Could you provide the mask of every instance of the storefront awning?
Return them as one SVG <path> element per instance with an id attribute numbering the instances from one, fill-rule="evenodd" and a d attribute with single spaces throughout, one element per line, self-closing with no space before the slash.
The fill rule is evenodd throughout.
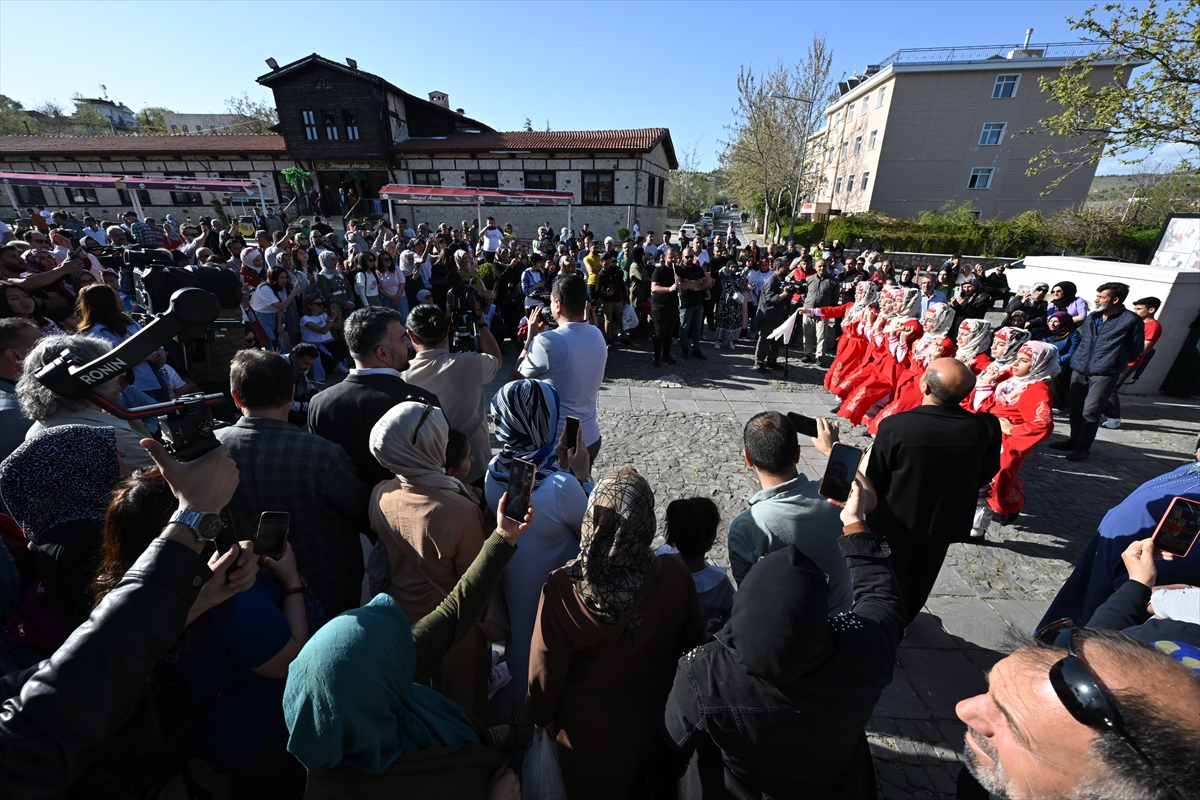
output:
<path id="1" fill-rule="evenodd" d="M 402 202 L 448 203 L 518 206 L 570 206 L 573 195 L 570 191 L 537 190 L 513 190 L 489 188 L 421 186 L 407 185 L 386 185 L 379 190 L 380 197 Z"/>
<path id="2" fill-rule="evenodd" d="M 216 192 L 244 192 L 251 195 L 255 192 L 255 182 L 247 180 L 228 180 L 158 177 L 126 177 L 121 179 L 125 188 L 143 190 L 197 191 Z"/>
<path id="3" fill-rule="evenodd" d="M 66 175 L 43 173 L 24 173 L 0 172 L 0 185 L 21 186 L 32 186 L 62 188 L 118 188 L 119 177 L 109 176 Z"/>

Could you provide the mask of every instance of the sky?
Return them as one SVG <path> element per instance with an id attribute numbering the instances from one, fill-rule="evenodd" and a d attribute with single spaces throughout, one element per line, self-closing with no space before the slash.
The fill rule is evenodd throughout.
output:
<path id="1" fill-rule="evenodd" d="M 794 63 L 816 32 L 824 35 L 834 48 L 834 78 L 860 70 L 901 48 L 1019 44 L 1032 26 L 1034 43 L 1077 41 L 1066 18 L 1081 15 L 1091 0 L 892 2 L 700 2 L 583 2 L 351 2 L 221 2 L 69 2 L 0 0 L 0 92 L 31 108 L 51 98 L 69 107 L 71 95 L 106 96 L 133 109 L 158 105 L 183 113 L 223 112 L 226 98 L 249 91 L 250 97 L 270 101 L 270 92 L 255 82 L 272 56 L 282 65 L 314 52 L 337 61 L 353 57 L 361 67 L 420 97 L 435 89 L 448 93 L 451 105 L 498 130 L 521 130 L 528 116 L 535 129 L 567 130 L 669 127 L 677 154 L 695 149 L 701 169 L 714 169 L 736 99 L 736 78 L 742 65 L 765 71 L 777 62 Z M 106 20 L 126 20 L 138 32 L 103 43 L 114 27 L 95 28 L 81 49 L 51 37 L 15 34 L 95 19 L 101 13 Z M 1098 174 L 1136 171 L 1105 158 Z M 1172 147 L 1154 155 L 1168 164 L 1180 158 Z"/>

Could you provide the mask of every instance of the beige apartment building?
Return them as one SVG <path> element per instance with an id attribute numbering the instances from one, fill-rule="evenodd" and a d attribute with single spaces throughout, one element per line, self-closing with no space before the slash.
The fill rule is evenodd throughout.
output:
<path id="1" fill-rule="evenodd" d="M 809 162 L 820 177 L 803 210 L 821 215 L 833 209 L 852 214 L 870 210 L 909 219 L 922 212 L 968 201 L 979 218 L 1007 218 L 1035 208 L 1045 214 L 1083 204 L 1095 173 L 1095 164 L 1084 164 L 1048 194 L 1042 194 L 1056 173 L 1026 176 L 1030 160 L 1052 141 L 1048 132 L 1022 134 L 1059 109 L 1039 87 L 1038 78 L 1053 78 L 1060 70 L 1098 45 L 1085 43 L 1031 44 L 1025 45 L 899 50 L 877 65 L 868 66 L 864 74 L 839 82 L 840 97 L 825 109 L 825 125 L 811 141 Z M 1094 85 L 1129 79 L 1129 68 L 1114 79 L 1116 61 L 1095 63 L 1091 78 Z"/>

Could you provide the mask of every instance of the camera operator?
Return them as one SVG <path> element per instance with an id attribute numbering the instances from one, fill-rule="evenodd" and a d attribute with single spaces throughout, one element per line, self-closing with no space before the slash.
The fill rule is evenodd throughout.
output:
<path id="1" fill-rule="evenodd" d="M 441 406 L 450 427 L 464 434 L 470 443 L 473 460 L 465 481 L 482 489 L 487 464 L 491 457 L 489 432 L 486 422 L 486 400 L 483 387 L 494 379 L 503 362 L 499 344 L 483 321 L 478 297 L 474 297 L 475 309 L 472 313 L 479 338 L 481 352 L 450 352 L 449 339 L 454 333 L 451 322 L 443 308 L 430 304 L 419 305 L 410 312 L 407 323 L 416 354 L 410 361 L 405 376 L 408 383 L 431 392 L 441 400 Z"/>
<path id="2" fill-rule="evenodd" d="M 767 278 L 760 291 L 757 316 L 758 330 L 755 352 L 755 369 L 761 371 L 777 369 L 779 340 L 767 338 L 778 326 L 784 322 L 791 307 L 791 294 L 796 290 L 796 286 L 788 286 L 785 278 L 790 266 L 787 258 L 777 258 L 773 263 L 771 275 Z"/>
<path id="3" fill-rule="evenodd" d="M 530 313 L 526 341 L 513 372 L 513 379 L 527 378 L 544 380 L 558 392 L 560 399 L 560 417 L 554 440 L 561 436 L 567 416 L 578 417 L 583 438 L 593 464 L 601 446 L 601 436 L 596 416 L 596 403 L 607 360 L 607 348 L 601 331 L 587 322 L 588 308 L 586 279 L 576 273 L 559 276 L 554 282 L 551 295 L 550 308 L 558 327 L 549 330 L 535 309 Z"/>

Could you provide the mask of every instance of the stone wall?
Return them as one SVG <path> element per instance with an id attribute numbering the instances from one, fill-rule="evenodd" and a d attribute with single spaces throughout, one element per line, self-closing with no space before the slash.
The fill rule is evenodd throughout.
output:
<path id="1" fill-rule="evenodd" d="M 888 260 L 892 262 L 894 268 L 897 273 L 907 268 L 922 270 L 931 265 L 935 270 L 939 269 L 944 262 L 951 258 L 952 254 L 913 253 L 888 251 L 884 253 Z M 1019 259 L 1011 257 L 994 257 L 972 256 L 964 254 L 962 261 L 971 265 L 978 264 L 983 264 L 988 271 L 998 266 L 1010 264 Z M 859 255 L 859 250 L 845 249 L 846 256 Z"/>

